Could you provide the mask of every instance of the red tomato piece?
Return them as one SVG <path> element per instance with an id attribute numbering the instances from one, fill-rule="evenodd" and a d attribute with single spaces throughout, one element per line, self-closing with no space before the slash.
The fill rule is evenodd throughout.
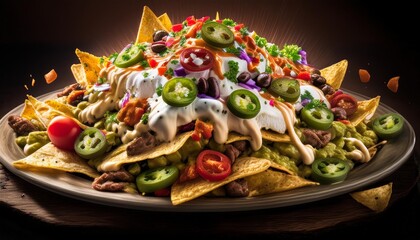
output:
<path id="1" fill-rule="evenodd" d="M 77 122 L 72 119 L 68 117 L 62 116 L 57 116 L 51 120 L 48 126 L 47 131 L 48 136 L 52 143 L 54 145 L 58 148 L 66 150 L 74 150 L 74 144 L 77 138 L 82 131 L 80 127 Z"/>
<path id="2" fill-rule="evenodd" d="M 242 22 L 241 24 L 237 24 L 234 28 L 237 32 L 238 31 L 245 26 L 244 25 Z"/>
<path id="3" fill-rule="evenodd" d="M 150 58 L 146 61 L 148 61 L 149 65 L 151 68 L 155 68 L 158 64 L 156 60 L 151 58 Z"/>
<path id="4" fill-rule="evenodd" d="M 200 176 L 198 174 L 197 172 L 195 163 L 190 165 L 187 165 L 182 171 L 180 175 L 179 180 L 180 183 L 194 179 Z"/>
<path id="5" fill-rule="evenodd" d="M 209 139 L 212 137 L 213 125 L 202 121 L 198 119 L 197 121 L 196 119 L 194 131 L 191 137 L 192 137 L 192 139 L 196 141 L 200 141 L 203 136 L 205 139 Z"/>
<path id="6" fill-rule="evenodd" d="M 164 188 L 162 189 L 156 190 L 154 193 L 155 196 L 160 197 L 166 197 L 170 196 L 171 190 L 170 188 Z"/>
<path id="7" fill-rule="evenodd" d="M 232 170 L 231 169 L 231 160 L 224 154 L 217 151 L 211 150 L 203 150 L 198 156 L 196 162 L 196 169 L 199 175 L 203 178 L 209 181 L 219 181 L 224 179 L 230 175 Z"/>
<path id="8" fill-rule="evenodd" d="M 213 66 L 214 62 L 214 55 L 208 50 L 204 48 L 198 47 L 189 47 L 182 51 L 180 57 L 180 62 L 183 68 L 184 68 L 189 71 L 194 72 L 198 72 L 203 71 L 209 69 Z"/>
<path id="9" fill-rule="evenodd" d="M 174 24 L 172 27 L 172 31 L 174 32 L 178 32 L 182 30 L 183 28 L 183 27 L 182 23 L 178 24 Z"/>
<path id="10" fill-rule="evenodd" d="M 197 19 L 197 22 L 205 22 L 211 18 L 208 16 L 204 16 L 206 17 L 203 17 L 199 19 Z"/>
<path id="11" fill-rule="evenodd" d="M 349 116 L 351 115 L 357 110 L 358 104 L 357 100 L 352 96 L 348 94 L 344 93 L 334 96 L 330 101 L 331 105 L 331 107 L 339 107 L 343 108 L 346 112 L 347 116 Z"/>
<path id="12" fill-rule="evenodd" d="M 301 79 L 306 81 L 310 81 L 311 79 L 310 73 L 305 71 L 304 72 L 300 72 L 297 77 L 297 79 Z"/>

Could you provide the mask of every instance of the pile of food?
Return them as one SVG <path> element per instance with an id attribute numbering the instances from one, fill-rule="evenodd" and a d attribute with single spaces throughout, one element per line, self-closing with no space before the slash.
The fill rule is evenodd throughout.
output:
<path id="1" fill-rule="evenodd" d="M 8 116 L 9 124 L 16 133 L 16 142 L 27 156 L 12 163 L 17 168 L 28 171 L 44 168 L 75 173 L 92 180 L 92 187 L 98 191 L 125 192 L 151 197 L 170 197 L 172 204 L 177 205 L 201 197 L 249 197 L 285 191 L 302 187 L 315 187 L 320 184 L 334 184 L 344 181 L 349 173 L 359 165 L 372 161 L 377 149 L 402 131 L 403 118 L 396 113 L 374 116 L 380 96 L 367 100 L 359 100 L 340 89 L 348 66 L 346 60 L 320 70 L 307 63 L 307 53 L 299 46 L 286 44 L 282 48 L 233 20 L 206 17 L 198 18 L 191 16 L 181 23 L 173 25 L 167 13 L 157 17 L 148 7 L 144 8 L 137 39 L 118 53 L 100 57 L 75 49 L 80 62 L 71 66 L 76 82 L 59 92 L 55 98 L 42 101 L 28 95 L 21 115 Z"/>

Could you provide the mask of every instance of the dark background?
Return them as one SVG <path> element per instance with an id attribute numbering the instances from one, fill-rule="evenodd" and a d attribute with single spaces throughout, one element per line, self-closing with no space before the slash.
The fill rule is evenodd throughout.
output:
<path id="1" fill-rule="evenodd" d="M 158 15 L 167 12 L 173 23 L 179 23 L 192 14 L 197 17 L 208 16 L 213 18 L 218 10 L 221 18 L 229 17 L 237 22 L 241 22 L 268 40 L 281 46 L 286 43 L 296 43 L 308 52 L 308 60 L 310 64 L 322 68 L 344 59 L 349 61 L 348 72 L 343 87 L 360 93 L 368 97 L 381 96 L 381 103 L 388 105 L 403 115 L 418 133 L 420 127 L 419 120 L 419 90 L 415 87 L 419 81 L 419 69 L 416 62 L 419 54 L 418 40 L 415 36 L 418 30 L 415 20 L 418 14 L 415 6 L 406 1 L 371 3 L 364 1 L 222 1 L 218 0 L 208 1 L 153 1 L 123 0 L 117 1 L 103 0 L 25 1 L 0 1 L 1 32 L 1 48 L 2 52 L 0 78 L 0 117 L 24 101 L 26 94 L 37 96 L 62 88 L 74 82 L 70 69 L 71 64 L 79 62 L 74 52 L 76 48 L 98 56 L 107 55 L 121 50 L 126 44 L 135 40 L 144 4 L 148 6 Z M 413 225 L 408 231 L 415 232 L 414 220 L 420 212 L 418 197 L 390 213 L 385 221 L 372 226 L 379 232 L 382 224 L 395 224 L 396 229 Z M 10 236 L 23 234 L 20 224 L 13 225 L 13 220 L 18 221 L 11 212 L 1 220 L 9 222 Z M 397 93 L 391 92 L 386 86 L 387 81 L 393 76 L 400 76 L 400 85 Z M 361 83 L 358 77 L 359 68 L 367 69 L 371 74 L 371 80 L 368 84 Z M 58 74 L 58 79 L 52 84 L 46 84 L 43 75 L 54 68 Z M 32 77 L 36 80 L 35 85 L 31 87 Z M 44 233 L 35 231 L 40 237 Z M 24 89 L 25 83 L 30 90 Z M 419 150 L 418 142 L 415 149 Z"/>

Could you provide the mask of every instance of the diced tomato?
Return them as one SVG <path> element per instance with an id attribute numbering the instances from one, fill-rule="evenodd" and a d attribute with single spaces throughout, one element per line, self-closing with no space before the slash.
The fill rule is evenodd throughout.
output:
<path id="1" fill-rule="evenodd" d="M 220 20 L 216 20 L 216 22 L 221 23 L 222 23 L 222 20 L 218 19 Z"/>
<path id="2" fill-rule="evenodd" d="M 283 66 L 283 71 L 285 76 L 290 76 L 291 72 L 291 69 L 289 67 L 285 66 L 284 68 Z"/>
<path id="3" fill-rule="evenodd" d="M 186 18 L 187 25 L 190 26 L 195 24 L 196 22 L 196 20 L 194 16 L 190 16 Z"/>
<path id="4" fill-rule="evenodd" d="M 204 16 L 206 17 L 203 17 L 199 19 L 195 20 L 198 22 L 205 22 L 211 18 L 208 16 Z"/>
<path id="5" fill-rule="evenodd" d="M 310 81 L 311 79 L 310 73 L 305 71 L 304 72 L 300 72 L 297 77 L 299 79 L 305 80 L 306 81 Z"/>
<path id="6" fill-rule="evenodd" d="M 158 75 L 163 76 L 165 73 L 167 69 L 167 67 L 165 66 L 161 67 L 159 67 L 158 70 Z"/>
<path id="7" fill-rule="evenodd" d="M 173 37 L 167 37 L 165 44 L 168 48 L 169 47 L 173 45 L 175 41 L 175 38 Z"/>
<path id="8" fill-rule="evenodd" d="M 340 119 L 337 121 L 339 121 L 347 125 L 351 124 L 351 122 L 349 120 L 345 119 Z"/>
<path id="9" fill-rule="evenodd" d="M 156 60 L 152 58 L 150 58 L 146 61 L 148 61 L 149 65 L 151 68 L 155 68 L 158 64 Z"/>
<path id="10" fill-rule="evenodd" d="M 183 27 L 182 23 L 178 24 L 174 24 L 172 27 L 172 31 L 174 32 L 178 32 L 182 30 L 183 28 Z"/>
<path id="11" fill-rule="evenodd" d="M 245 26 L 244 25 L 242 22 L 241 24 L 237 24 L 234 28 L 237 32 L 238 31 Z"/>

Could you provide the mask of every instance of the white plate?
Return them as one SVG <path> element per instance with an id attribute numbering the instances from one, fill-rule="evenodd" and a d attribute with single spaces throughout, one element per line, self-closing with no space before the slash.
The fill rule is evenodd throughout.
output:
<path id="1" fill-rule="evenodd" d="M 405 120 L 404 130 L 400 137 L 390 141 L 380 150 L 370 162 L 357 167 L 351 171 L 344 182 L 336 184 L 305 187 L 284 192 L 255 197 L 239 198 L 199 198 L 177 206 L 172 205 L 169 198 L 148 197 L 134 194 L 102 192 L 92 189 L 90 179 L 68 173 L 44 174 L 19 170 L 13 167 L 12 162 L 24 157 L 23 151 L 14 143 L 15 136 L 7 121 L 8 116 L 12 114 L 20 114 L 23 108 L 23 103 L 5 115 L 0 121 L 0 129 L 3 135 L 0 141 L 0 162 L 9 170 L 16 175 L 31 183 L 53 192 L 72 198 L 94 203 L 124 208 L 154 211 L 189 212 L 217 212 L 242 211 L 291 206 L 320 200 L 351 192 L 380 180 L 397 170 L 410 156 L 414 148 L 415 142 L 415 133 L 409 122 Z M 376 114 L 380 114 L 397 111 L 381 103 L 377 110 Z M 42 100 L 55 97 L 57 91 L 37 97 Z M 368 99 L 366 97 L 350 91 L 345 91 L 360 99 Z"/>

